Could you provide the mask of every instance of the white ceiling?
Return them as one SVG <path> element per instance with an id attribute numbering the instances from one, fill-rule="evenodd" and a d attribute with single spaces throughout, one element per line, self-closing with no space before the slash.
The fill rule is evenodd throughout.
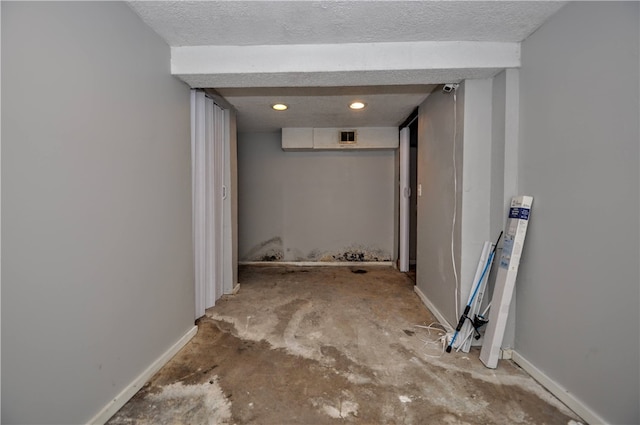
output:
<path id="1" fill-rule="evenodd" d="M 382 127 L 398 126 L 426 97 L 428 93 L 436 87 L 435 85 L 424 85 L 420 86 L 377 86 L 296 88 L 278 88 L 220 89 L 216 91 L 235 106 L 238 112 L 238 121 L 242 126 L 242 131 L 266 131 L 283 127 L 332 127 L 351 128 L 375 126 Z M 347 107 L 354 100 L 360 100 L 367 105 L 364 110 L 354 111 Z M 289 110 L 282 112 L 274 111 L 269 107 L 278 101 L 289 105 Z"/>
<path id="2" fill-rule="evenodd" d="M 268 131 L 284 127 L 358 127 L 399 125 L 438 83 L 459 81 L 465 78 L 486 78 L 519 60 L 519 44 L 563 6 L 565 2 L 512 1 L 132 1 L 129 6 L 172 47 L 172 72 L 192 86 L 214 88 L 237 109 L 239 131 Z M 347 104 L 353 99 L 365 100 L 367 109 L 357 112 L 348 111 Z M 285 101 L 291 108 L 278 114 L 270 109 L 270 104 Z M 397 66 L 387 66 L 385 62 L 397 62 Z M 393 51 L 402 53 L 398 60 Z"/>

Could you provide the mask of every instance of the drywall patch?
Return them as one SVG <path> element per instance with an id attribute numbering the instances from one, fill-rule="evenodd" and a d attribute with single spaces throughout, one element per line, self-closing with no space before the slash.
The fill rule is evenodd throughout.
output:
<path id="1" fill-rule="evenodd" d="M 284 258 L 283 242 L 281 237 L 275 237 L 262 242 L 252 248 L 245 256 L 242 261 L 282 261 Z"/>

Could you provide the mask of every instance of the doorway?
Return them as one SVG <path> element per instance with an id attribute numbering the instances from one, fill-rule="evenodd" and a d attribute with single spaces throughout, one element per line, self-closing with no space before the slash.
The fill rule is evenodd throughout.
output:
<path id="1" fill-rule="evenodd" d="M 400 228 L 399 267 L 400 271 L 409 273 L 410 277 L 413 276 L 415 281 L 417 234 L 417 184 L 418 130 L 418 108 L 416 108 L 400 127 L 400 210 Z"/>

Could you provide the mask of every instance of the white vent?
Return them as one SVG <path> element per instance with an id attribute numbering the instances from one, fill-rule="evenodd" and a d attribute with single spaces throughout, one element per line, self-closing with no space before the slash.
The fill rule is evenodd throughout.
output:
<path id="1" fill-rule="evenodd" d="M 357 142 L 357 131 L 355 130 L 340 130 L 339 135 L 338 143 L 343 145 L 346 144 L 356 144 Z"/>
<path id="2" fill-rule="evenodd" d="M 397 149 L 399 144 L 398 139 L 398 127 L 364 127 L 360 128 L 345 129 L 337 128 L 282 128 L 282 147 L 284 151 L 322 150 L 346 150 L 379 149 Z"/>

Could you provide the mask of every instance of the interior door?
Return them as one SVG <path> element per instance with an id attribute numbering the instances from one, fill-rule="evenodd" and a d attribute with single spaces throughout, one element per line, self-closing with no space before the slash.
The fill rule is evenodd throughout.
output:
<path id="1" fill-rule="evenodd" d="M 224 286 L 224 263 L 226 258 L 223 254 L 225 250 L 225 214 L 224 202 L 226 197 L 225 170 L 228 166 L 225 155 L 225 147 L 228 143 L 226 130 L 228 114 L 201 90 L 191 90 L 192 159 L 193 223 L 195 281 L 195 318 L 205 315 L 205 310 L 215 305 L 216 300 L 225 293 Z"/>

